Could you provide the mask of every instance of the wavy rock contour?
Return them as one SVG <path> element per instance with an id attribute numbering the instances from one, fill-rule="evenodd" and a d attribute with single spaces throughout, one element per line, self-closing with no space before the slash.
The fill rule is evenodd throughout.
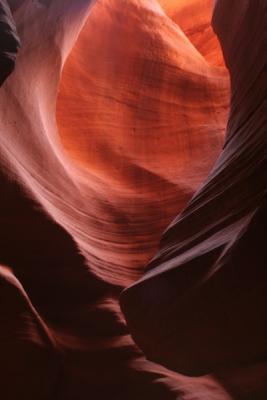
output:
<path id="1" fill-rule="evenodd" d="M 18 399 L 18 392 L 33 400 L 41 384 L 44 399 L 84 400 L 89 396 L 99 399 L 201 399 L 226 400 L 233 398 L 231 393 L 242 393 L 246 371 L 230 372 L 221 378 L 223 384 L 214 376 L 189 378 L 147 361 L 133 342 L 119 308 L 118 300 L 121 290 L 143 274 L 145 262 L 153 255 L 162 232 L 174 216 L 182 209 L 209 172 L 223 144 L 225 123 L 228 110 L 228 75 L 222 65 L 219 47 L 209 27 L 205 41 L 198 33 L 207 22 L 211 4 L 203 2 L 204 11 L 200 11 L 199 2 L 193 2 L 189 10 L 182 1 L 172 15 L 165 2 L 163 10 L 156 0 L 138 0 L 122 1 L 102 0 L 95 3 L 88 0 L 25 1 L 10 1 L 21 44 L 15 71 L 0 90 L 0 140 L 3 195 L 1 201 L 2 245 L 0 262 L 11 267 L 13 272 L 3 267 L 1 277 L 7 296 L 0 313 L 1 319 L 8 310 L 9 326 L 13 326 L 7 354 L 12 370 L 5 388 L 5 398 Z M 250 377 L 248 391 L 255 390 L 255 381 Z M 21 351 L 18 363 L 13 362 L 18 355 L 16 348 Z M 25 364 L 23 379 L 16 379 L 23 369 Z M 176 24 L 183 20 L 183 30 Z"/>
<path id="2" fill-rule="evenodd" d="M 221 1 L 217 1 L 213 16 L 213 26 L 221 42 L 226 63 L 231 75 L 231 108 L 223 151 L 206 181 L 185 208 L 166 230 L 161 240 L 160 250 L 147 267 L 150 271 L 138 282 L 123 293 L 122 304 L 130 329 L 137 342 L 149 358 L 177 371 L 188 374 L 202 374 L 234 365 L 240 365 L 261 360 L 266 351 L 267 324 L 265 312 L 266 294 L 266 265 L 267 257 L 265 245 L 266 227 L 266 193 L 267 181 L 266 158 L 267 154 L 266 129 L 267 125 L 266 114 L 267 87 L 266 80 L 266 50 L 267 41 L 266 18 L 266 2 L 258 1 L 238 2 Z"/>

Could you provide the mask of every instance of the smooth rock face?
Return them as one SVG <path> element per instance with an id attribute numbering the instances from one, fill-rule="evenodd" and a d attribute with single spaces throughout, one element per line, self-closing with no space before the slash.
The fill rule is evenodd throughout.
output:
<path id="1" fill-rule="evenodd" d="M 211 0 L 159 0 L 159 2 L 168 16 L 178 24 L 191 42 L 200 52 L 210 64 L 214 65 L 223 66 L 224 62 L 218 39 L 213 30 L 210 22 L 212 17 L 213 9 Z"/>
<path id="2" fill-rule="evenodd" d="M 133 282 L 142 274 L 144 266 L 155 252 L 161 233 L 191 197 L 211 168 L 223 144 L 229 97 L 228 77 L 225 70 L 208 64 L 183 33 L 179 26 L 166 16 L 156 1 L 132 1 L 112 0 L 98 2 L 93 9 L 69 58 L 62 75 L 57 106 L 57 118 L 60 136 L 66 152 L 80 168 L 86 182 L 86 195 L 92 198 L 86 212 L 87 220 L 83 219 L 83 232 L 75 232 L 75 237 L 79 240 L 92 269 L 103 279 L 124 286 Z"/>
<path id="3" fill-rule="evenodd" d="M 264 295 L 264 239 L 266 215 L 264 188 L 266 184 L 264 170 L 259 164 L 265 162 L 263 100 L 266 96 L 266 77 L 264 73 L 265 1 L 245 2 L 251 9 L 240 15 L 251 16 L 255 26 L 245 19 L 239 22 L 240 42 L 236 50 L 226 34 L 224 20 L 231 20 L 233 33 L 236 26 L 234 2 L 217 2 L 214 25 L 224 48 L 226 62 L 232 77 L 232 106 L 225 149 L 206 183 L 162 237 L 160 251 L 149 265 L 150 270 L 142 280 L 123 293 L 122 304 L 130 326 L 125 323 L 118 300 L 122 290 L 144 274 L 148 260 L 154 255 L 161 235 L 171 221 L 183 208 L 208 175 L 223 146 L 229 99 L 229 83 L 219 44 L 209 25 L 213 1 L 100 0 L 96 2 L 87 0 L 22 1 L 10 0 L 9 4 L 17 25 L 21 46 L 15 70 L 2 86 L 0 93 L 1 228 L 0 264 L 0 285 L 0 352 L 6 360 L 0 364 L 0 392 L 6 400 L 30 399 L 85 400 L 89 398 L 119 400 L 220 400 L 264 398 L 266 391 L 266 363 L 256 363 L 262 350 L 265 332 L 263 306 L 258 306 Z M 225 362 L 228 366 L 217 374 L 193 378 L 182 375 L 175 371 L 199 374 L 217 371 Z M 128 327 L 148 357 L 172 368 L 168 369 L 146 359 L 129 334 Z M 216 345 L 231 324 L 232 334 L 230 342 Z M 181 315 L 186 332 L 169 336 L 170 329 L 180 327 Z M 256 333 L 242 359 L 238 358 L 250 334 Z M 180 266 L 179 255 L 188 262 L 190 273 Z M 199 324 L 199 318 L 206 319 L 213 332 Z M 243 54 L 245 43 L 250 43 L 251 57 Z M 234 311 L 227 320 L 224 312 L 230 306 Z M 238 63 L 232 65 L 233 53 L 239 55 Z M 256 274 L 250 275 L 250 264 L 255 265 Z M 217 207 L 210 207 L 210 194 Z M 253 71 L 253 79 L 242 85 Z M 248 362 L 242 368 L 237 364 L 242 361 Z M 248 23 L 250 27 L 250 37 L 246 37 Z M 244 142 L 239 142 L 242 130 Z M 176 319 L 177 306 L 181 314 Z M 188 347 L 194 345 L 194 355 Z"/>
<path id="4" fill-rule="evenodd" d="M 267 319 L 265 309 L 266 302 L 267 254 L 266 248 L 267 216 L 266 188 L 267 182 L 267 30 L 266 1 L 253 1 L 239 2 L 240 1 L 217 1 L 213 17 L 213 26 L 222 44 L 225 60 L 231 74 L 231 108 L 223 151 L 204 184 L 180 215 L 172 222 L 162 237 L 159 251 L 148 266 L 149 270 L 142 279 L 124 292 L 121 302 L 131 333 L 148 358 L 180 372 L 188 374 L 203 374 L 234 365 L 260 361 L 267 350 Z"/>

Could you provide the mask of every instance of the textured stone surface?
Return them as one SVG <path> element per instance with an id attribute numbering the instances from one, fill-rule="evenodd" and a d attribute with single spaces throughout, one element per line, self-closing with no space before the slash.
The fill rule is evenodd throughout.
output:
<path id="1" fill-rule="evenodd" d="M 155 254 L 161 235 L 171 221 L 184 207 L 206 178 L 223 146 L 229 101 L 229 82 L 218 42 L 209 25 L 212 12 L 212 1 L 101 0 L 94 2 L 83 0 L 26 1 L 10 1 L 22 45 L 15 70 L 0 89 L 1 211 L 1 243 L 0 262 L 5 265 L 0 271 L 1 292 L 6 302 L 1 303 L 0 319 L 7 318 L 6 327 L 15 323 L 6 353 L 13 372 L 3 374 L 5 366 L 1 365 L 1 376 L 9 377 L 3 390 L 6 399 L 30 399 L 84 400 L 88 398 L 120 400 L 208 400 L 249 399 L 264 398 L 266 367 L 251 360 L 251 345 L 245 355 L 250 363 L 240 369 L 234 364 L 218 372 L 223 360 L 220 353 L 217 358 L 209 349 L 181 372 L 217 372 L 212 375 L 190 378 L 147 360 L 130 335 L 118 303 L 120 292 L 144 274 L 148 260 Z M 216 259 L 216 269 L 208 266 L 204 273 L 207 282 L 219 281 L 211 289 L 215 294 L 207 305 L 209 316 L 227 290 L 230 295 L 225 305 L 231 304 L 231 289 L 227 273 L 242 252 L 247 266 L 251 256 L 258 267 L 253 279 L 245 268 L 240 300 L 244 300 L 244 285 L 252 285 L 259 298 L 249 297 L 258 302 L 262 293 L 257 284 L 264 265 L 250 252 L 246 254 L 252 239 L 259 258 L 265 243 L 254 237 L 264 237 L 264 170 L 252 160 L 265 160 L 266 142 L 256 142 L 264 130 L 264 113 L 252 114 L 248 121 L 243 119 L 253 103 L 256 107 L 255 92 L 260 105 L 266 93 L 266 79 L 263 54 L 251 53 L 251 63 L 243 63 L 242 46 L 237 66 L 232 67 L 231 42 L 223 33 L 230 6 L 220 9 L 219 1 L 216 13 L 216 29 L 224 46 L 227 65 L 236 77 L 226 147 L 239 140 L 239 127 L 252 123 L 251 136 L 244 133 L 244 152 L 224 152 L 206 182 L 221 182 L 220 171 L 227 165 L 226 183 L 233 177 L 230 186 L 220 186 L 225 196 L 211 213 L 202 205 L 208 197 L 204 185 L 183 212 L 187 219 L 189 209 L 193 212 L 182 230 L 179 216 L 163 236 L 159 252 L 149 266 L 154 268 L 141 281 L 124 293 L 123 302 L 131 332 L 147 354 L 147 342 L 153 344 L 157 334 L 169 329 L 173 316 L 164 305 L 167 291 L 171 296 L 173 287 L 161 272 L 163 256 L 178 272 L 172 282 L 183 287 L 193 308 L 192 287 L 203 278 L 202 264 L 192 266 L 193 274 L 180 281 L 176 249 L 192 248 L 192 236 L 197 229 L 196 252 L 202 246 L 204 231 L 214 225 L 218 240 L 226 251 L 217 264 L 216 241 L 208 232 L 206 252 Z M 260 52 L 260 43 L 264 46 L 264 27 L 257 23 L 254 38 L 240 39 L 241 44 L 251 43 L 250 49 Z M 247 96 L 242 85 L 251 66 L 255 74 Z M 257 176 L 257 184 L 247 186 L 246 165 L 255 167 L 251 173 Z M 161 342 L 161 350 L 164 354 L 167 343 L 172 343 L 172 357 L 178 353 L 179 335 L 172 342 Z M 159 362 L 177 370 L 181 370 L 163 354 Z M 222 226 L 228 226 L 228 212 L 237 227 L 223 233 Z M 266 10 L 265 2 L 260 0 L 248 15 L 255 16 L 255 9 L 263 6 L 262 19 Z M 218 338 L 208 333 L 203 339 L 212 347 Z M 242 171 L 235 168 L 235 162 L 247 157 L 246 162 Z M 161 300 L 156 312 L 153 302 L 155 289 Z M 237 336 L 237 353 L 246 341 L 248 330 L 243 341 Z M 228 246 L 228 240 L 238 233 L 241 239 Z M 141 310 L 150 309 L 144 325 Z M 211 321 L 222 324 L 219 311 Z M 154 324 L 154 316 L 164 314 L 164 318 Z M 181 355 L 188 349 L 188 341 L 184 340 Z M 178 305 L 181 297 L 175 294 L 173 305 Z M 148 290 L 142 291 L 143 285 L 154 281 Z M 258 338 L 257 359 L 262 343 L 262 338 Z M 233 11 L 230 27 L 236 27 Z M 252 313 L 245 307 L 245 317 L 249 318 Z M 261 309 L 253 314 L 256 323 Z M 261 91 L 256 78 L 262 78 Z M 239 216 L 235 208 L 241 203 Z M 243 264 L 238 264 L 238 277 Z M 233 316 L 239 311 L 237 303 Z M 236 334 L 241 327 L 235 324 Z M 199 208 L 199 219 L 194 213 Z M 220 221 L 219 213 L 227 222 Z"/>
<path id="2" fill-rule="evenodd" d="M 225 58 L 231 77 L 231 110 L 223 150 L 211 173 L 184 210 L 169 226 L 162 237 L 159 251 L 147 267 L 150 271 L 137 283 L 125 291 L 122 302 L 131 331 L 139 344 L 150 359 L 160 362 L 172 369 L 189 374 L 202 374 L 234 365 L 239 365 L 261 360 L 266 350 L 267 324 L 265 312 L 266 296 L 266 228 L 267 146 L 266 137 L 267 121 L 266 117 L 267 85 L 266 65 L 267 57 L 266 2 L 257 1 L 237 2 L 218 1 L 213 16 L 213 26 L 221 41 Z"/>

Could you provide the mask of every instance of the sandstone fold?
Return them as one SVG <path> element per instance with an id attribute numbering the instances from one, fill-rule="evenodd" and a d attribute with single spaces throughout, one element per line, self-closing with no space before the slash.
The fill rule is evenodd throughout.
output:
<path id="1" fill-rule="evenodd" d="M 229 357 L 228 347 L 223 344 L 227 357 L 212 352 L 218 340 L 217 332 L 203 329 L 196 334 L 200 316 L 226 330 L 225 306 L 232 307 L 236 276 L 244 278 L 240 299 L 243 305 L 244 285 L 248 288 L 247 304 L 263 294 L 257 283 L 264 274 L 260 258 L 264 251 L 263 239 L 255 242 L 255 254 L 248 253 L 250 241 L 264 232 L 265 198 L 263 194 L 265 175 L 260 165 L 265 163 L 263 99 L 266 93 L 264 69 L 264 2 L 243 2 L 252 8 L 237 19 L 218 1 L 213 22 L 224 48 L 225 61 L 232 75 L 232 103 L 225 148 L 217 164 L 212 168 L 223 146 L 229 105 L 229 76 L 224 64 L 219 44 L 210 26 L 212 0 L 177 1 L 135 0 L 9 0 L 13 17 L 3 0 L 3 30 L 8 37 L 0 57 L 8 58 L 0 94 L 1 232 L 0 264 L 9 266 L 0 268 L 0 317 L 1 321 L 0 346 L 6 361 L 0 365 L 0 383 L 4 382 L 7 400 L 30 399 L 83 400 L 89 397 L 99 400 L 149 400 L 232 400 L 233 387 L 237 393 L 262 393 L 266 370 L 261 366 L 223 375 L 217 376 L 188 377 L 176 372 L 197 373 L 212 372 Z M 163 232 L 202 184 L 200 191 L 164 234 L 159 252 L 146 269 L 147 262 L 154 255 Z M 245 355 L 250 358 L 253 351 L 257 360 L 263 337 L 257 336 Z M 236 348 L 236 357 L 254 328 L 251 323 Z M 128 326 L 119 306 L 119 296 L 123 289 L 141 278 L 145 274 L 144 278 L 125 292 L 121 300 Z M 197 336 L 204 350 L 190 359 L 191 343 L 195 353 Z M 240 316 L 227 324 L 236 332 L 231 343 L 238 337 L 237 321 L 244 321 Z M 242 252 L 245 270 L 232 272 Z M 169 335 L 182 319 L 185 330 L 178 330 L 181 336 Z M 224 30 L 224 19 L 231 21 L 231 41 Z M 21 45 L 13 73 L 4 81 L 13 66 L 20 36 Z M 251 322 L 252 308 L 244 306 L 245 322 Z M 262 308 L 257 308 L 253 318 L 258 327 Z M 252 279 L 247 268 L 249 261 L 256 265 Z M 236 302 L 233 317 L 241 310 Z M 246 37 L 248 23 L 252 37 Z M 245 44 L 253 51 L 247 56 Z M 131 333 L 141 348 L 134 344 Z M 180 318 L 176 317 L 179 306 Z"/>
<path id="2" fill-rule="evenodd" d="M 163 235 L 158 253 L 147 266 L 147 272 L 142 279 L 126 290 L 122 295 L 121 302 L 131 333 L 148 358 L 177 371 L 187 374 L 198 375 L 232 366 L 240 365 L 261 360 L 267 349 L 267 323 L 265 310 L 266 300 L 267 256 L 265 243 L 266 238 L 267 142 L 267 18 L 265 1 L 219 1 L 215 5 L 213 17 L 213 27 L 219 38 L 231 77 L 231 107 L 224 148 L 211 173 L 186 207 L 171 224 Z"/>

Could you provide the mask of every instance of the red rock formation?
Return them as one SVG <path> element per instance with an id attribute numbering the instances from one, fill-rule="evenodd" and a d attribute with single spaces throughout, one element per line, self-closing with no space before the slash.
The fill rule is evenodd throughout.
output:
<path id="1" fill-rule="evenodd" d="M 265 245 L 266 229 L 266 196 L 267 178 L 266 161 L 267 151 L 266 132 L 267 122 L 266 118 L 267 78 L 266 71 L 267 57 L 266 3 L 261 1 L 243 2 L 241 10 L 239 1 L 231 2 L 221 0 L 217 2 L 213 17 L 213 25 L 221 41 L 227 66 L 231 75 L 231 109 L 224 148 L 209 177 L 181 214 L 171 224 L 163 235 L 159 252 L 148 266 L 151 271 L 123 294 L 122 303 L 133 336 L 149 358 L 177 371 L 189 374 L 202 374 L 235 365 L 261 361 L 266 351 L 267 324 L 265 311 L 266 295 L 266 267 L 267 257 Z"/>
<path id="2" fill-rule="evenodd" d="M 185 377 L 146 360 L 133 342 L 119 308 L 118 299 L 121 290 L 143 274 L 145 264 L 154 252 L 162 232 L 174 216 L 182 209 L 208 173 L 221 149 L 228 106 L 228 78 L 225 69 L 215 65 L 222 65 L 219 46 L 209 27 L 202 36 L 203 26 L 207 26 L 211 8 L 208 2 L 179 2 L 176 9 L 163 8 L 173 19 L 168 18 L 156 0 L 100 0 L 92 8 L 89 0 L 70 0 L 36 1 L 10 1 L 22 44 L 15 71 L 0 90 L 1 163 L 13 180 L 0 176 L 5 195 L 1 199 L 1 263 L 12 267 L 13 274 L 1 270 L 0 281 L 5 287 L 5 303 L 0 310 L 0 319 L 8 312 L 8 326 L 14 326 L 7 351 L 12 372 L 6 372 L 7 384 L 2 390 L 6 399 L 18 400 L 18 393 L 28 399 L 43 399 L 84 400 L 89 396 L 96 399 L 159 400 L 177 399 L 226 400 L 234 398 L 231 393 L 251 392 L 259 383 L 248 370 L 225 372 L 218 379 L 212 376 L 197 378 Z M 243 377 L 248 375 L 251 379 L 244 385 Z M 263 371 L 260 365 L 252 371 Z M 17 379 L 25 366 L 22 379 Z M 39 384 L 43 394 L 37 394 Z"/>
<path id="3" fill-rule="evenodd" d="M 57 116 L 61 138 L 66 151 L 81 168 L 86 180 L 86 192 L 94 199 L 88 211 L 90 219 L 86 224 L 87 237 L 81 239 L 86 245 L 82 244 L 91 267 L 102 278 L 124 286 L 140 276 L 145 264 L 154 253 L 161 233 L 198 187 L 211 167 L 222 145 L 228 101 L 228 81 L 224 70 L 211 67 L 195 49 L 177 25 L 167 18 L 155 1 L 114 1 L 99 1 L 93 9 L 72 52 L 64 69 L 59 92 Z"/>
<path id="4" fill-rule="evenodd" d="M 166 13 L 168 15 L 180 26 L 187 37 L 201 53 L 210 64 L 224 66 L 224 61 L 220 49 L 220 45 L 216 35 L 215 35 L 210 23 L 213 11 L 213 0 L 159 0 L 159 1 Z"/>

